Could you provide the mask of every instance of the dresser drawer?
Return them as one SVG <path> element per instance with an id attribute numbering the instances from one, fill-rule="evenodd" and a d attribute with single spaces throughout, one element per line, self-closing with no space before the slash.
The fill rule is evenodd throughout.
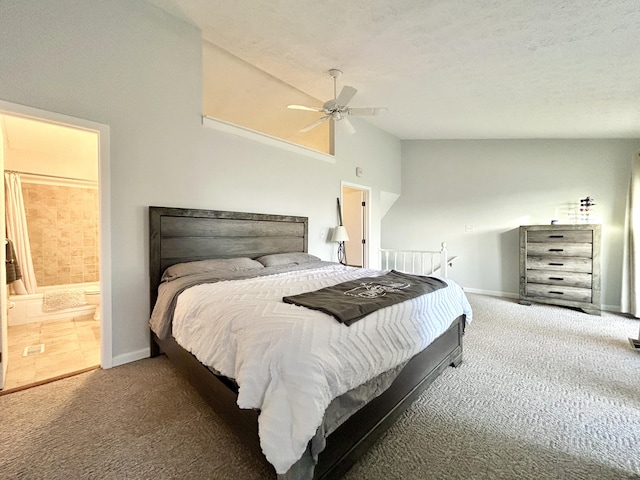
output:
<path id="1" fill-rule="evenodd" d="M 567 272 L 571 272 L 592 273 L 593 262 L 590 258 L 574 257 L 557 257 L 535 256 L 526 256 L 526 270 L 547 270 Z M 526 275 L 530 275 L 528 271 Z"/>
<path id="2" fill-rule="evenodd" d="M 526 294 L 530 297 L 538 297 L 562 299 L 565 300 L 570 301 L 591 302 L 592 296 L 592 290 L 589 288 L 583 288 L 563 286 L 550 285 L 527 283 L 526 288 Z"/>
<path id="3" fill-rule="evenodd" d="M 582 257 L 591 258 L 593 249 L 591 244 L 585 243 L 527 243 L 527 255 L 534 255 L 559 256 L 576 257 Z"/>
<path id="4" fill-rule="evenodd" d="M 592 275 L 589 273 L 582 273 L 562 271 L 532 270 L 528 270 L 526 273 L 528 283 L 533 283 L 551 285 L 557 285 L 575 287 L 592 289 Z"/>
<path id="5" fill-rule="evenodd" d="M 593 234 L 591 230 L 531 230 L 527 232 L 527 242 L 542 243 L 550 242 L 551 243 L 593 243 Z"/>

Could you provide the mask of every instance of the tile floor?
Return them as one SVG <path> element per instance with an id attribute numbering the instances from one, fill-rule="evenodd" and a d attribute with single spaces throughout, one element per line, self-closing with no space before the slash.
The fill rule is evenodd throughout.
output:
<path id="1" fill-rule="evenodd" d="M 4 386 L 4 391 L 50 379 L 57 376 L 69 374 L 76 371 L 99 366 L 100 362 L 100 322 L 95 320 L 90 315 L 81 317 L 11 326 L 8 328 L 9 357 L 7 373 Z M 44 351 L 40 353 L 30 353 L 24 357 L 24 351 L 26 347 L 35 346 L 44 343 Z"/>

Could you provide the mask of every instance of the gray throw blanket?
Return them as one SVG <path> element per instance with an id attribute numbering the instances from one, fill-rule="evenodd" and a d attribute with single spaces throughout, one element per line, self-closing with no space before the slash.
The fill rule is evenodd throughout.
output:
<path id="1" fill-rule="evenodd" d="M 446 282 L 438 278 L 408 274 L 393 270 L 381 276 L 362 278 L 328 287 L 315 291 L 292 296 L 283 297 L 284 302 L 324 312 L 334 317 L 339 321 L 349 326 L 372 312 L 437 290 L 447 286 Z"/>

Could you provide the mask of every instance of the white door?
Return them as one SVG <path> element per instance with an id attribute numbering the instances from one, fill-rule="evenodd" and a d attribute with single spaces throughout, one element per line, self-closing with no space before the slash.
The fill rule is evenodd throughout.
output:
<path id="1" fill-rule="evenodd" d="M 366 261 L 366 240 L 367 198 L 367 191 L 356 187 L 343 185 L 342 189 L 343 211 L 343 224 L 347 231 L 349 237 L 349 241 L 345 242 L 345 250 L 346 264 L 352 266 L 363 267 L 367 266 Z"/>
<path id="2" fill-rule="evenodd" d="M 8 328 L 7 307 L 8 295 L 6 283 L 6 268 L 4 267 L 6 258 L 6 249 L 2 240 L 0 251 L 0 282 L 0 390 L 4 387 L 8 363 Z M 4 132 L 2 128 L 1 116 L 0 118 L 0 172 L 4 172 Z M 2 212 L 1 218 L 4 219 L 5 205 L 4 182 L 4 177 L 0 183 L 0 212 Z M 6 239 L 6 232 L 5 221 L 0 221 L 0 238 Z"/>

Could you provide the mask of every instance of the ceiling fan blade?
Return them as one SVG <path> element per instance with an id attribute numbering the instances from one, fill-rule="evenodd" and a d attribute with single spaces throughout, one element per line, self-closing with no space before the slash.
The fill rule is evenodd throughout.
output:
<path id="1" fill-rule="evenodd" d="M 332 117 L 328 115 L 326 115 L 308 125 L 300 130 L 299 131 L 299 132 L 304 133 L 308 132 L 308 131 L 327 120 Z"/>
<path id="2" fill-rule="evenodd" d="M 376 116 L 382 111 L 388 110 L 384 107 L 359 107 L 357 108 L 349 108 L 346 113 L 347 115 L 354 116 Z"/>
<path id="3" fill-rule="evenodd" d="M 344 117 L 340 120 L 340 123 L 344 125 L 346 132 L 350 135 L 356 134 L 356 130 L 351 123 L 348 118 Z"/>
<path id="4" fill-rule="evenodd" d="M 356 88 L 349 86 L 344 86 L 335 101 L 337 105 L 342 107 L 346 106 L 353 97 L 357 92 Z"/>
<path id="5" fill-rule="evenodd" d="M 321 108 L 315 107 L 311 107 L 299 105 L 288 105 L 287 108 L 292 109 L 317 112 L 321 112 L 324 110 Z"/>

